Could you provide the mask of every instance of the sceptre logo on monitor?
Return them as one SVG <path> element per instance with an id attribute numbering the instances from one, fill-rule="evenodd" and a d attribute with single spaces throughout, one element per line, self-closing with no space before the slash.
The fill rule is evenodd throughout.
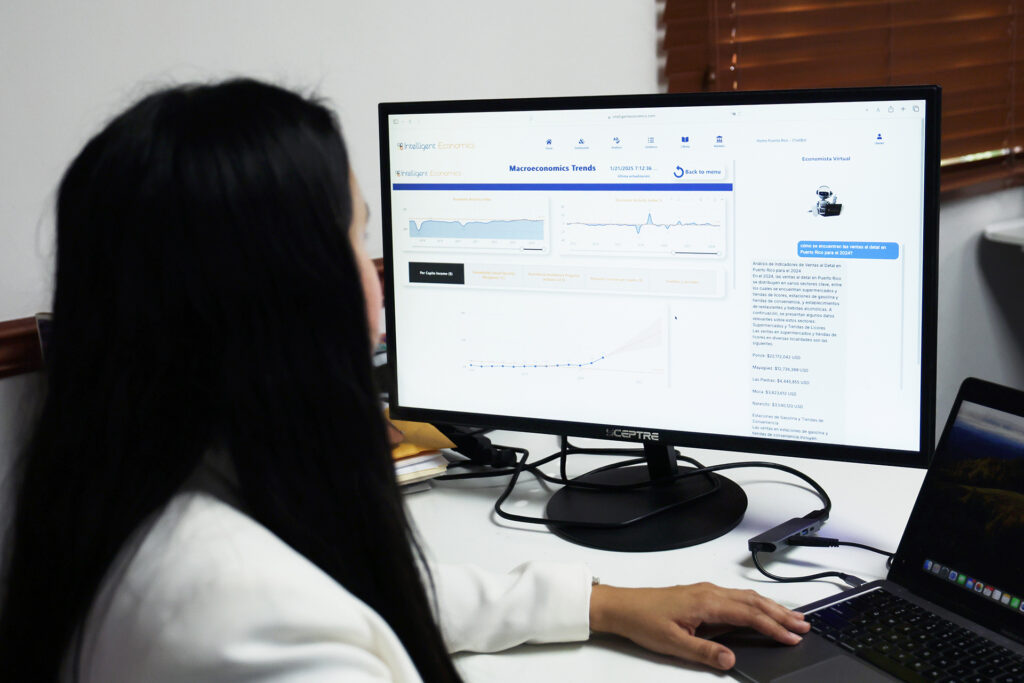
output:
<path id="1" fill-rule="evenodd" d="M 659 441 L 660 437 L 658 432 L 644 431 L 622 428 L 606 428 L 606 435 L 617 438 L 636 439 L 650 441 Z"/>

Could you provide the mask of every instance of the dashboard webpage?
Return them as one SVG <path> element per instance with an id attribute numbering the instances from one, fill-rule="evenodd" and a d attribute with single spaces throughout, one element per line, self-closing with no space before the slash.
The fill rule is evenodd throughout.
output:
<path id="1" fill-rule="evenodd" d="M 917 451 L 920 437 L 925 102 L 901 101 L 388 115 L 392 255 L 398 395 L 402 406 L 483 414 Z"/>

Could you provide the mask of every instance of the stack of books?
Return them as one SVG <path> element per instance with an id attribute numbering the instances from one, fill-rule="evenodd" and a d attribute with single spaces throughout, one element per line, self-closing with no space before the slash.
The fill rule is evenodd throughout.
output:
<path id="1" fill-rule="evenodd" d="M 454 448 L 455 444 L 434 427 L 427 423 L 392 420 L 388 419 L 388 423 L 397 482 L 404 487 L 414 484 L 421 484 L 430 479 L 445 474 L 449 460 L 441 453 L 441 448 Z"/>
<path id="2" fill-rule="evenodd" d="M 396 478 L 399 484 L 403 486 L 424 481 L 445 474 L 449 462 L 439 450 L 434 450 L 396 460 L 395 465 Z"/>

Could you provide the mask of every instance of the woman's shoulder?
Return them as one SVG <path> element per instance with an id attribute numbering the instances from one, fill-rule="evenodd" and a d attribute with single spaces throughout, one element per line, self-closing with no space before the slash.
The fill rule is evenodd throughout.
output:
<path id="1" fill-rule="evenodd" d="M 281 680 L 305 680 L 302 671 L 308 668 L 310 681 L 333 665 L 358 680 L 400 680 L 413 669 L 393 632 L 378 615 L 311 562 L 249 516 L 205 492 L 190 492 L 177 495 L 160 515 L 130 543 L 108 575 L 91 612 L 83 641 L 82 680 L 243 680 L 265 673 L 266 668 L 286 666 L 290 676 Z"/>
<path id="2" fill-rule="evenodd" d="M 317 567 L 262 525 L 235 507 L 206 492 L 190 491 L 175 496 L 155 520 L 145 528 L 122 559 L 127 561 L 124 583 L 125 587 L 160 589 L 152 595 L 159 597 L 165 593 L 186 594 L 268 581 L 279 584 L 293 576 L 301 576 L 303 580 L 345 594 L 344 590 Z"/>
<path id="3" fill-rule="evenodd" d="M 211 601 L 225 601 L 238 591 L 247 591 L 265 585 L 281 588 L 289 585 L 324 594 L 335 601 L 357 601 L 354 597 L 316 566 L 255 520 L 231 505 L 206 492 L 192 491 L 176 495 L 125 555 L 122 588 L 139 599 L 162 601 L 171 599 L 181 604 L 193 603 L 199 608 Z M 274 595 L 267 595 L 264 600 L 274 602 Z"/>

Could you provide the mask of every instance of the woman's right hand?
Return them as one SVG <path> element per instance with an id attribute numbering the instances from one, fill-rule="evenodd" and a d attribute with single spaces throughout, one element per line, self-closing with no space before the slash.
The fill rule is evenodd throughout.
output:
<path id="1" fill-rule="evenodd" d="M 722 644 L 701 637 L 697 632 L 724 626 L 750 627 L 782 643 L 792 645 L 800 642 L 810 627 L 803 616 L 751 590 L 726 589 L 710 583 L 662 588 L 623 588 L 598 584 L 593 587 L 590 606 L 590 626 L 592 631 L 612 633 L 625 637 L 647 649 L 724 670 L 730 669 L 735 663 L 735 654 Z"/>

